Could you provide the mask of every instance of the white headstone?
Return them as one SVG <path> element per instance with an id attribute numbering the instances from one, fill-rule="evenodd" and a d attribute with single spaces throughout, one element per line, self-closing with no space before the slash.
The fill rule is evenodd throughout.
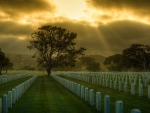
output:
<path id="1" fill-rule="evenodd" d="M 105 95 L 104 100 L 104 113 L 110 113 L 110 96 L 109 95 Z"/>
<path id="2" fill-rule="evenodd" d="M 18 96 L 18 86 L 15 87 L 16 91 L 16 99 L 17 101 L 19 97 Z"/>
<path id="3" fill-rule="evenodd" d="M 145 87 L 149 86 L 148 85 L 148 81 L 149 80 L 145 79 Z"/>
<path id="4" fill-rule="evenodd" d="M 117 83 L 118 82 L 114 81 L 114 89 L 117 89 Z"/>
<path id="5" fill-rule="evenodd" d="M 139 96 L 143 96 L 143 85 L 141 84 L 139 84 Z"/>
<path id="6" fill-rule="evenodd" d="M 77 89 L 77 95 L 80 96 L 80 84 L 78 84 Z"/>
<path id="7" fill-rule="evenodd" d="M 85 90 L 83 84 L 81 87 L 81 98 L 84 99 L 84 94 L 85 96 L 84 91 Z"/>
<path id="8" fill-rule="evenodd" d="M 134 78 L 134 83 L 136 86 L 136 78 Z"/>
<path id="9" fill-rule="evenodd" d="M 8 111 L 8 105 L 7 94 L 4 94 L 3 96 L 3 100 L 2 104 L 3 102 L 2 106 L 3 110 L 2 108 L 3 112 L 3 113 L 7 113 Z"/>
<path id="10" fill-rule="evenodd" d="M 88 99 L 88 87 L 86 87 L 85 90 L 85 100 L 87 103 Z"/>
<path id="11" fill-rule="evenodd" d="M 131 84 L 131 94 L 134 95 L 135 95 L 135 84 L 133 84 L 135 83 Z"/>
<path id="12" fill-rule="evenodd" d="M 132 108 L 131 113 L 140 113 L 142 112 L 138 109 L 133 109 Z"/>
<path id="13" fill-rule="evenodd" d="M 96 109 L 99 111 L 101 111 L 101 94 L 102 93 L 98 92 L 96 94 Z"/>
<path id="14" fill-rule="evenodd" d="M 8 108 L 12 108 L 12 92 L 10 91 L 8 91 Z"/>
<path id="15" fill-rule="evenodd" d="M 116 113 L 123 113 L 123 102 L 121 101 L 116 101 Z"/>
<path id="16" fill-rule="evenodd" d="M 89 98 L 90 96 L 90 105 L 93 106 L 94 106 L 94 90 L 92 89 L 90 89 Z"/>
<path id="17" fill-rule="evenodd" d="M 74 93 L 77 94 L 77 83 L 75 83 L 74 86 Z"/>
<path id="18" fill-rule="evenodd" d="M 124 92 L 127 92 L 127 82 L 125 82 L 124 85 Z"/>

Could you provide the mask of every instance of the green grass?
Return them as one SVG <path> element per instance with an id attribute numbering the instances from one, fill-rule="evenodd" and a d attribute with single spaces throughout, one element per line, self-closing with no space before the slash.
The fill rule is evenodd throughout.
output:
<path id="1" fill-rule="evenodd" d="M 144 90 L 144 95 L 145 96 L 141 97 L 140 98 L 138 94 L 134 95 L 130 95 L 132 94 L 130 92 L 126 93 L 122 92 L 124 91 L 120 92 L 118 90 L 118 86 L 116 91 L 112 87 L 112 89 L 104 87 L 99 85 L 95 85 L 88 83 L 78 80 L 63 76 L 59 76 L 66 79 L 67 79 L 71 81 L 73 81 L 81 85 L 85 85 L 84 86 L 89 88 L 90 89 L 94 89 L 95 94 L 97 92 L 101 92 L 102 98 L 102 113 L 105 111 L 103 111 L 104 105 L 104 97 L 105 95 L 109 95 L 110 96 L 111 112 L 111 113 L 115 113 L 115 102 L 119 100 L 123 101 L 123 109 L 124 113 L 130 113 L 131 111 L 131 109 L 140 109 L 142 113 L 150 113 L 150 99 L 148 99 L 147 94 Z M 123 90 L 123 85 L 122 88 Z M 137 90 L 136 91 L 137 93 Z"/>
<path id="2" fill-rule="evenodd" d="M 53 78 L 45 76 L 39 76 L 29 89 L 27 90 L 17 102 L 17 103 L 13 105 L 12 109 L 10 109 L 8 113 L 86 113 L 95 113 L 97 112 L 95 107 L 92 107 L 86 102 L 79 97 L 74 94 L 70 91 L 68 90 L 60 84 L 56 82 Z"/>
<path id="3" fill-rule="evenodd" d="M 8 93 L 8 91 L 9 91 L 13 90 L 11 89 L 14 88 L 18 85 L 26 81 L 32 77 L 33 76 L 28 76 L 26 77 L 25 77 L 15 80 L 8 82 L 9 83 L 0 84 L 0 97 L 1 99 L 3 95 Z"/>

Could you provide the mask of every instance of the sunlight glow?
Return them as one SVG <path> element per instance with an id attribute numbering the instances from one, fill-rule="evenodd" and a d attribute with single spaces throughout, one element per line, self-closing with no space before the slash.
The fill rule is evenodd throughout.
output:
<path id="1" fill-rule="evenodd" d="M 64 1 L 57 0 L 53 0 L 53 4 L 55 4 L 56 8 L 56 12 L 54 13 L 47 12 L 35 13 L 31 15 L 26 15 L 18 20 L 19 23 L 24 24 L 29 24 L 36 25 L 36 26 L 44 24 L 48 22 L 54 23 L 59 22 L 63 22 L 67 20 L 74 22 L 74 21 L 83 22 L 91 26 L 97 27 L 100 23 L 105 24 L 107 24 L 116 21 L 121 21 L 126 20 L 148 24 L 150 25 L 150 18 L 142 17 L 139 16 L 135 14 L 131 11 L 129 10 L 125 10 L 125 9 L 120 11 L 116 9 L 109 10 L 97 9 L 93 9 L 87 6 L 85 0 L 62 0 Z"/>
<path id="2" fill-rule="evenodd" d="M 25 40 L 27 38 L 24 36 L 22 36 L 17 38 L 20 40 Z"/>
<path id="3" fill-rule="evenodd" d="M 72 19 L 80 20 L 81 17 L 83 13 L 86 8 L 86 4 L 84 0 L 64 0 L 62 1 L 58 0 L 54 0 L 54 1 L 56 4 L 58 12 L 58 15 L 61 15 L 69 18 Z"/>

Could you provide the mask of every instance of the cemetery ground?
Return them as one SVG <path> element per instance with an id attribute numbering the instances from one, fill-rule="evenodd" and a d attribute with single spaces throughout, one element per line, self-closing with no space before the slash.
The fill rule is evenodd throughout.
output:
<path id="1" fill-rule="evenodd" d="M 86 102 L 79 97 L 78 97 L 70 91 L 57 82 L 51 77 L 47 77 L 46 75 L 44 76 L 39 76 L 31 86 L 21 97 L 12 107 L 12 108 L 8 110 L 8 113 L 85 113 L 83 112 L 90 113 L 94 113 L 98 112 L 95 107 L 90 106 L 89 103 Z"/>
<path id="2" fill-rule="evenodd" d="M 101 110 L 102 108 L 101 113 L 105 112 L 104 111 L 104 97 L 105 95 L 109 95 L 110 97 L 110 111 L 111 113 L 115 113 L 115 108 L 116 110 L 115 104 L 116 106 L 115 102 L 118 101 L 122 101 L 123 103 L 123 112 L 126 113 L 130 113 L 131 111 L 131 109 L 140 109 L 142 113 L 150 113 L 150 99 L 148 99 L 148 94 L 147 94 L 148 92 L 144 88 L 143 91 L 144 95 L 141 97 L 139 97 L 138 92 L 138 85 L 136 85 L 136 93 L 135 95 L 131 95 L 131 90 L 128 85 L 128 91 L 126 94 L 122 89 L 121 93 L 119 90 L 118 92 L 118 85 L 116 90 L 114 90 L 113 86 L 111 90 L 108 86 L 108 88 L 104 86 L 93 84 L 85 82 L 72 78 L 60 75 L 59 77 L 63 78 L 70 81 L 74 82 L 81 85 L 84 85 L 84 87 L 88 87 L 89 90 L 92 89 L 94 90 L 94 96 L 95 94 L 94 100 L 96 97 L 96 92 L 101 92 Z M 122 88 L 123 90 L 123 85 Z"/>
<path id="3" fill-rule="evenodd" d="M 0 84 L 0 97 L 1 99 L 3 95 L 8 93 L 8 91 L 13 90 L 11 89 L 18 85 L 24 82 L 32 77 L 33 76 L 28 76 L 26 77 L 21 78 L 8 82 L 9 83 Z M 14 74 L 14 76 L 15 76 L 15 75 Z"/>

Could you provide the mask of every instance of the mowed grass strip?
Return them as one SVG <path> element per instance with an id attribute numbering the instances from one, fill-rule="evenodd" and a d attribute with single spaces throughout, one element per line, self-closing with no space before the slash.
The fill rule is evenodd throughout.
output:
<path id="1" fill-rule="evenodd" d="M 122 92 L 119 92 L 118 90 L 118 86 L 116 90 L 113 89 L 115 88 L 109 89 L 111 88 L 107 88 L 103 86 L 98 85 L 94 85 L 90 83 L 88 83 L 75 79 L 64 76 L 60 75 L 62 76 L 58 76 L 68 80 L 75 82 L 81 85 L 84 85 L 84 87 L 88 87 L 89 89 L 93 89 L 95 94 L 93 95 L 96 95 L 96 92 L 101 92 L 102 102 L 101 100 L 102 106 L 101 105 L 102 109 L 102 113 L 105 111 L 103 111 L 104 109 L 104 97 L 105 95 L 109 95 L 110 97 L 110 105 L 111 103 L 110 110 L 111 108 L 111 113 L 115 113 L 115 102 L 120 100 L 121 101 L 123 102 L 123 109 L 124 113 L 130 113 L 131 111 L 131 109 L 140 109 L 142 113 L 150 113 L 150 98 L 149 100 L 146 93 L 143 97 L 139 97 L 139 95 L 135 94 L 137 95 L 131 95 L 131 93 L 130 92 L 126 93 L 124 92 L 124 88 L 122 85 Z"/>
<path id="2" fill-rule="evenodd" d="M 1 84 L 0 87 L 0 97 L 1 99 L 3 95 L 8 93 L 8 91 L 9 91 L 13 90 L 11 89 L 14 88 L 18 85 L 24 82 L 33 77 L 34 76 L 28 76 L 26 77 L 20 78 L 9 82 L 7 83 Z"/>
<path id="3" fill-rule="evenodd" d="M 19 99 L 17 103 L 13 105 L 12 109 L 10 109 L 8 113 L 86 113 L 97 113 L 97 111 L 95 107 L 92 107 L 86 102 L 79 97 L 78 97 L 70 91 L 57 82 L 51 77 L 43 76 L 39 76 L 36 80 L 28 90 L 28 91 L 23 94 L 21 98 L 22 99 Z"/>

